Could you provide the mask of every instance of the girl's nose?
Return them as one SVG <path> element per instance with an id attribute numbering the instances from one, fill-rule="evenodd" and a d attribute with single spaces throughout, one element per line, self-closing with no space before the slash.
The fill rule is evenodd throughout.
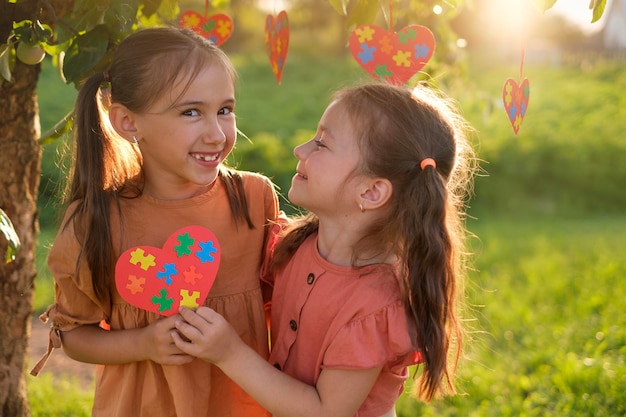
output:
<path id="1" fill-rule="evenodd" d="M 312 149 L 311 144 L 313 144 L 314 139 L 312 139 L 308 141 L 295 147 L 293 152 L 295 157 L 300 160 L 304 159 L 309 154 L 311 149 Z"/>
<path id="2" fill-rule="evenodd" d="M 206 143 L 221 143 L 226 140 L 226 136 L 219 122 L 215 120 L 209 122 L 206 128 L 205 134 L 203 136 L 203 141 Z"/>

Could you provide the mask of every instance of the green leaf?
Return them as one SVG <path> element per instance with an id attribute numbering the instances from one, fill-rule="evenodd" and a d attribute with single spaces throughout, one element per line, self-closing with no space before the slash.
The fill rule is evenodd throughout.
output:
<path id="1" fill-rule="evenodd" d="M 162 0 L 160 3 L 156 12 L 148 13 L 148 11 L 144 9 L 138 19 L 141 25 L 148 27 L 155 26 L 159 26 L 163 24 L 163 22 L 168 22 L 177 21 L 180 10 L 178 3 L 178 0 Z"/>
<path id="2" fill-rule="evenodd" d="M 161 3 L 161 0 L 145 0 L 141 2 L 142 4 L 142 9 L 141 7 L 142 12 L 146 17 L 150 17 L 152 15 L 157 12 Z"/>
<path id="3" fill-rule="evenodd" d="M 137 13 L 139 9 L 139 0 L 111 0 L 110 5 L 104 17 L 104 22 L 108 28 L 110 34 L 115 34 L 117 39 L 121 40 L 132 32 L 133 25 L 136 23 L 137 17 Z"/>
<path id="4" fill-rule="evenodd" d="M 92 30 L 76 38 L 69 47 L 64 58 L 63 65 L 63 74 L 67 83 L 75 82 L 87 76 L 97 63 L 103 58 L 106 53 L 109 41 L 109 34 L 107 28 L 103 25 L 98 25 Z"/>
<path id="5" fill-rule="evenodd" d="M 606 0 L 591 0 L 590 3 L 590 8 L 594 9 L 593 10 L 593 13 L 591 23 L 597 22 L 602 16 L 604 12 L 606 5 Z"/>
<path id="6" fill-rule="evenodd" d="M 40 145 L 46 145 L 51 143 L 55 141 L 67 133 L 72 129 L 73 125 L 73 120 L 74 110 L 72 110 L 51 128 L 44 133 L 38 140 Z"/>
<path id="7" fill-rule="evenodd" d="M 15 64 L 15 51 L 13 47 L 13 42 L 9 40 L 9 43 L 0 45 L 0 74 L 6 81 L 13 82 L 12 74 L 12 70 Z"/>
<path id="8" fill-rule="evenodd" d="M 13 34 L 17 41 L 24 42 L 29 44 L 33 44 L 37 42 L 34 35 L 33 26 L 33 22 L 30 20 L 23 20 L 19 22 L 13 22 Z"/>
<path id="9" fill-rule="evenodd" d="M 109 0 L 74 0 L 72 11 L 63 17 L 55 26 L 55 37 L 57 42 L 61 43 L 65 43 L 73 39 L 80 34 L 91 31 L 94 27 L 103 23 L 105 14 L 109 6 Z"/>
<path id="10" fill-rule="evenodd" d="M 18 236 L 7 214 L 0 208 L 0 231 L 4 236 L 8 243 L 7 251 L 4 257 L 5 259 L 5 264 L 15 260 L 16 255 L 20 248 L 21 244 Z"/>

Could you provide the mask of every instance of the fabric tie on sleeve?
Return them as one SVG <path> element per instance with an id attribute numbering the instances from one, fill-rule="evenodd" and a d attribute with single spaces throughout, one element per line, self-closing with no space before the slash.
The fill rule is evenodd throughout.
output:
<path id="1" fill-rule="evenodd" d="M 58 329 L 51 327 L 49 335 L 47 350 L 42 357 L 32 369 L 30 372 L 31 375 L 36 376 L 40 373 L 43 369 L 48 359 L 52 353 L 53 349 L 61 347 L 61 342 L 60 333 Z M 46 311 L 39 316 L 39 318 L 43 323 L 47 323 L 50 310 L 54 306 L 50 306 Z"/>

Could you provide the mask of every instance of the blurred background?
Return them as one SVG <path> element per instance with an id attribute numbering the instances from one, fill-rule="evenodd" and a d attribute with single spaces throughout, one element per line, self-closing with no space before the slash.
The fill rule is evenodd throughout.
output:
<path id="1" fill-rule="evenodd" d="M 437 45 L 434 57 L 411 82 L 425 81 L 454 98 L 474 129 L 473 142 L 482 163 L 469 209 L 468 227 L 472 269 L 465 284 L 466 346 L 458 368 L 458 395 L 424 405 L 403 394 L 398 409 L 399 416 L 626 416 L 626 113 L 626 0 L 608 0 L 602 18 L 593 24 L 588 0 L 558 0 L 553 8 L 544 12 L 531 0 L 416 1 L 394 1 L 394 29 L 415 23 L 429 27 L 435 34 Z M 272 178 L 286 196 L 295 167 L 292 147 L 311 138 L 332 91 L 369 78 L 351 55 L 346 43 L 351 30 L 345 19 L 325 0 L 232 0 L 208 11 L 226 13 L 234 19 L 235 31 L 222 47 L 231 57 L 240 75 L 237 87 L 237 122 L 242 134 L 228 163 L 243 169 L 261 172 Z M 40 312 L 53 300 L 53 284 L 44 262 L 57 230 L 71 138 L 64 137 L 44 148 L 40 197 L 40 232 L 35 309 Z M 62 82 L 55 67 L 46 59 L 38 87 L 42 132 L 49 128 L 72 109 L 76 90 Z M 290 17 L 290 45 L 280 86 L 274 77 L 264 47 L 265 16 L 285 9 Z M 517 136 L 513 131 L 502 102 L 502 89 L 506 78 L 530 80 L 529 107 Z M 51 401 L 39 412 L 34 405 L 47 395 L 34 381 L 28 388 L 34 415 L 89 415 L 89 410 L 55 411 Z M 181 10 L 205 11 L 205 1 L 179 1 Z M 375 24 L 388 29 L 387 2 L 382 1 Z M 88 399 L 92 390 L 87 386 L 69 383 L 67 390 Z M 284 209 L 292 214 L 297 210 L 285 199 L 281 201 Z"/>

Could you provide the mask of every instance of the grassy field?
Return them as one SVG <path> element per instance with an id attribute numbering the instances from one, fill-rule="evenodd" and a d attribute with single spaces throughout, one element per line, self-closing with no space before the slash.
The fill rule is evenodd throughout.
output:
<path id="1" fill-rule="evenodd" d="M 619 63 L 598 63 L 589 70 L 525 66 L 531 85 L 530 107 L 518 136 L 514 136 L 501 104 L 501 91 L 505 78 L 517 76 L 520 68 L 495 66 L 473 62 L 467 79 L 445 83 L 446 91 L 458 100 L 466 116 L 477 129 L 476 145 L 486 174 L 476 179 L 476 195 L 472 203 L 470 229 L 477 237 L 471 240 L 475 267 L 467 282 L 468 334 L 466 353 L 459 366 L 457 396 L 424 405 L 404 395 L 397 407 L 400 416 L 626 416 L 626 280 L 626 194 L 624 190 L 626 175 L 626 74 Z M 311 135 L 331 91 L 363 75 L 349 59 L 327 59 L 290 56 L 281 85 L 277 87 L 264 57 L 233 56 L 240 73 L 237 110 L 239 128 L 253 141 L 240 140 L 232 162 L 271 175 L 285 192 L 295 164 L 290 148 Z M 54 191 L 64 175 L 55 168 L 57 148 L 45 147 L 42 186 L 42 216 L 35 309 L 40 311 L 52 301 L 52 282 L 45 268 L 45 255 L 55 233 L 56 201 Z M 27 381 L 34 416 L 88 415 L 91 392 L 71 381 L 51 382 L 45 374 Z M 44 130 L 71 109 L 72 89 L 58 83 L 49 67 L 43 74 L 40 101 Z M 63 396 L 46 388 L 53 385 L 63 387 Z"/>

